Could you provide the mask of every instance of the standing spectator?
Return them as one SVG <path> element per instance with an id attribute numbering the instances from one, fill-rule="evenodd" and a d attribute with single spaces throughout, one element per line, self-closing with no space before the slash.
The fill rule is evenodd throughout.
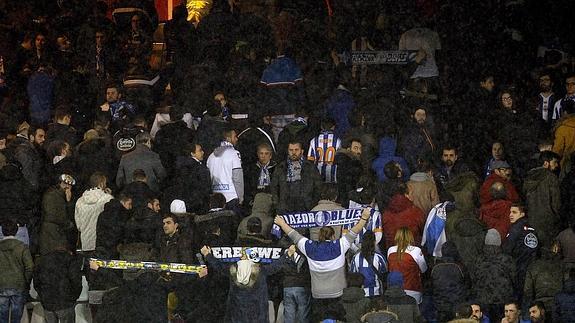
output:
<path id="1" fill-rule="evenodd" d="M 553 297 L 560 292 L 563 284 L 563 267 L 558 255 L 543 247 L 540 251 L 540 256 L 532 264 L 528 266 L 524 284 L 523 307 L 526 310 L 528 305 L 534 302 L 542 303 L 549 313 L 553 313 L 554 306 Z"/>
<path id="2" fill-rule="evenodd" d="M 296 264 L 295 268 L 290 266 L 284 270 L 283 287 L 284 321 L 286 323 L 296 323 L 294 322 L 306 323 L 310 322 L 311 306 L 311 294 L 310 287 L 311 281 L 308 262 L 304 254 L 296 250 L 296 251 L 292 257 L 293 262 Z"/>
<path id="3" fill-rule="evenodd" d="M 471 279 L 473 283 L 473 292 L 477 301 L 481 304 L 484 309 L 483 313 L 487 313 L 489 318 L 495 322 L 502 317 L 504 303 L 506 299 L 510 299 L 513 295 L 513 286 L 516 278 L 515 273 L 515 263 L 509 255 L 502 253 L 501 248 L 501 238 L 496 229 L 490 229 L 485 236 L 485 243 L 482 254 L 478 256 L 474 266 L 470 267 Z"/>
<path id="4" fill-rule="evenodd" d="M 319 200 L 321 178 L 317 169 L 312 163 L 304 160 L 304 153 L 302 144 L 296 141 L 288 143 L 288 156 L 287 160 L 279 164 L 274 172 L 272 177 L 271 188 L 274 203 L 279 214 L 297 211 L 306 211 L 311 209 L 316 205 Z"/>
<path id="5" fill-rule="evenodd" d="M 380 253 L 376 252 L 376 244 L 375 235 L 372 231 L 368 231 L 363 234 L 363 237 L 360 252 L 355 255 L 352 260 L 350 266 L 350 271 L 360 273 L 363 277 L 363 288 L 365 296 L 371 298 L 382 295 L 385 273 L 387 273 L 387 264 L 384 258 Z"/>
<path id="6" fill-rule="evenodd" d="M 166 172 L 162 164 L 158 154 L 151 150 L 151 136 L 146 132 L 136 135 L 136 148 L 132 151 L 122 156 L 118 169 L 116 177 L 116 185 L 121 188 L 130 183 L 134 180 L 129 176 L 137 169 L 141 169 L 145 172 L 150 189 L 156 192 L 159 191 L 161 181 L 165 178 Z"/>
<path id="7" fill-rule="evenodd" d="M 220 146 L 222 140 L 224 140 L 222 134 L 229 129 L 228 123 L 223 118 L 222 110 L 220 102 L 216 101 L 212 101 L 208 106 L 197 129 L 197 134 L 194 140 L 201 145 L 207 156 L 210 156 L 214 149 Z"/>
<path id="8" fill-rule="evenodd" d="M 385 182 L 390 178 L 386 175 L 385 170 L 385 166 L 391 161 L 395 162 L 400 165 L 402 172 L 402 179 L 405 180 L 409 179 L 410 174 L 410 170 L 406 161 L 401 157 L 396 155 L 396 148 L 397 144 L 395 138 L 387 136 L 380 139 L 379 144 L 379 153 L 377 157 L 373 162 L 371 168 L 375 171 L 380 182 Z"/>
<path id="9" fill-rule="evenodd" d="M 562 178 L 573 168 L 572 165 L 571 156 L 575 150 L 575 124 L 575 101 L 571 100 L 569 104 L 563 104 L 562 111 L 565 114 L 558 120 L 554 130 L 554 141 L 552 150 L 561 157 L 561 174 L 560 178 Z M 575 80 L 571 86 L 575 91 Z"/>
<path id="10" fill-rule="evenodd" d="M 525 321 L 522 317 L 520 305 L 515 301 L 509 301 L 505 303 L 504 308 L 504 318 L 500 321 L 503 323 L 529 323 L 532 321 L 526 320 Z"/>
<path id="11" fill-rule="evenodd" d="M 511 225 L 509 218 L 509 214 L 512 203 L 511 201 L 507 200 L 507 192 L 504 184 L 500 182 L 494 182 L 489 189 L 492 200 L 485 204 L 481 204 L 479 218 L 490 228 L 496 229 L 499 233 L 501 237 L 506 237 Z"/>
<path id="12" fill-rule="evenodd" d="M 14 148 L 14 157 L 22 166 L 22 173 L 24 177 L 32 186 L 36 190 L 40 189 L 41 174 L 44 167 L 43 164 L 41 146 L 45 139 L 45 131 L 41 128 L 30 127 L 25 121 L 18 128 L 18 133 L 15 139 L 11 141 L 10 146 Z M 35 141 L 38 136 L 38 142 Z"/>
<path id="13" fill-rule="evenodd" d="M 106 87 L 106 102 L 99 106 L 97 110 L 96 116 L 103 120 L 109 120 L 114 130 L 115 129 L 120 129 L 129 123 L 136 113 L 136 108 L 131 104 L 122 99 L 122 94 L 120 86 L 112 83 Z"/>
<path id="14" fill-rule="evenodd" d="M 340 210 L 344 209 L 342 205 L 337 202 L 337 187 L 333 184 L 323 184 L 321 188 L 320 201 L 319 199 L 318 204 L 311 209 L 311 212 Z M 309 238 L 312 240 L 318 240 L 321 229 L 320 227 L 309 228 Z M 335 239 L 339 239 L 342 235 L 342 226 L 331 226 L 335 233 Z"/>
<path id="15" fill-rule="evenodd" d="M 120 192 L 117 199 L 113 199 L 106 203 L 103 211 L 98 218 L 96 230 L 96 255 L 102 259 L 117 259 L 120 255 L 119 246 L 125 241 L 125 225 L 129 217 L 129 212 L 132 208 L 132 198 Z"/>
<path id="16" fill-rule="evenodd" d="M 505 161 L 505 152 L 503 144 L 497 141 L 492 144 L 491 149 L 491 157 L 488 161 L 485 167 L 485 178 L 489 177 L 493 172 L 492 166 L 494 161 Z"/>
<path id="17" fill-rule="evenodd" d="M 78 143 L 78 136 L 77 132 L 74 128 L 70 126 L 72 115 L 69 109 L 65 106 L 61 106 L 56 109 L 54 116 L 54 120 L 55 122 L 49 125 L 46 132 L 46 145 L 50 145 L 50 143 L 56 140 L 60 140 L 64 141 L 73 147 Z"/>
<path id="18" fill-rule="evenodd" d="M 342 298 L 342 303 L 346 313 L 346 322 L 355 323 L 359 323 L 361 318 L 370 308 L 370 299 L 365 297 L 362 286 L 365 280 L 364 276 L 361 273 L 353 272 L 347 274 L 347 286 L 349 287 L 344 288 Z"/>
<path id="19" fill-rule="evenodd" d="M 0 276 L 0 321 L 10 323 L 19 323 L 22 316 L 26 299 L 33 273 L 33 265 L 32 257 L 28 248 L 25 244 L 15 238 L 19 226 L 14 221 L 8 220 L 4 220 L 1 225 L 4 238 L 0 242 L 0 269 L 2 273 Z"/>
<path id="20" fill-rule="evenodd" d="M 81 259 L 75 255 L 69 250 L 69 246 L 61 246 L 50 253 L 43 255 L 37 260 L 34 272 L 34 287 L 38 293 L 39 298 L 43 308 L 45 317 L 47 323 L 74 323 L 76 318 L 75 310 L 76 302 L 82 290 L 82 273 L 81 269 L 82 265 Z"/>
<path id="21" fill-rule="evenodd" d="M 547 321 L 547 317 L 550 317 L 550 315 L 546 315 L 547 311 L 544 304 L 541 302 L 535 302 L 530 305 L 528 311 L 529 309 L 529 315 L 531 322 L 532 323 L 546 323 Z"/>
<path id="22" fill-rule="evenodd" d="M 351 81 L 351 75 L 347 69 L 340 69 L 339 84 L 325 104 L 326 106 L 326 114 L 335 121 L 334 134 L 341 138 L 347 134 L 351 127 L 350 118 L 358 111 L 354 111 L 356 104 L 354 100 L 352 92 L 349 88 Z"/>
<path id="23" fill-rule="evenodd" d="M 425 215 L 421 210 L 412 203 L 411 192 L 408 186 L 403 183 L 400 187 L 399 192 L 393 196 L 388 206 L 383 213 L 383 226 L 385 239 L 387 248 L 393 246 L 395 241 L 397 238 L 396 232 L 400 230 L 403 226 L 408 228 L 414 240 L 410 242 L 415 246 L 420 246 L 422 237 L 423 230 L 425 223 Z"/>
<path id="24" fill-rule="evenodd" d="M 342 205 L 347 207 L 349 203 L 348 193 L 356 189 L 357 184 L 363 171 L 361 160 L 362 144 L 360 140 L 356 138 L 352 138 L 343 141 L 342 148 L 336 151 L 335 160 L 335 166 L 337 169 L 337 174 L 338 200 Z"/>
<path id="25" fill-rule="evenodd" d="M 555 308 L 553 316 L 554 320 L 558 322 L 569 322 L 575 315 L 575 269 L 570 269 L 566 280 L 560 293 L 555 295 Z"/>
<path id="26" fill-rule="evenodd" d="M 480 204 L 486 204 L 492 200 L 489 190 L 494 182 L 500 182 L 504 184 L 507 194 L 507 199 L 512 202 L 516 202 L 519 200 L 519 196 L 516 190 L 511 181 L 512 170 L 510 165 L 504 161 L 494 161 L 491 166 L 494 171 L 485 181 L 482 185 L 480 189 Z"/>
<path id="27" fill-rule="evenodd" d="M 448 145 L 442 148 L 441 164 L 435 177 L 438 185 L 440 185 L 442 191 L 447 183 L 456 176 L 460 174 L 471 170 L 464 161 L 459 159 L 458 152 L 457 148 L 453 146 Z"/>
<path id="28" fill-rule="evenodd" d="M 529 211 L 529 222 L 536 231 L 541 245 L 549 249 L 554 238 L 559 232 L 561 228 L 560 207 L 561 203 L 560 184 L 558 179 L 554 172 L 559 166 L 559 157 L 556 153 L 549 151 L 545 151 L 540 153 L 539 162 L 539 167 L 530 170 L 524 180 L 523 189 Z"/>
<path id="29" fill-rule="evenodd" d="M 62 174 L 59 178 L 58 184 L 48 189 L 43 197 L 42 204 L 42 217 L 40 229 L 39 242 L 40 253 L 45 254 L 50 252 L 63 245 L 70 245 L 75 246 L 77 237 L 74 236 L 77 232 L 74 225 L 74 204 L 72 200 L 72 188 L 76 182 L 74 178 L 67 174 Z"/>
<path id="30" fill-rule="evenodd" d="M 140 169 L 136 169 L 132 174 L 132 182 L 126 185 L 121 192 L 131 197 L 133 201 L 133 207 L 136 212 L 138 212 L 145 208 L 147 203 L 151 197 L 156 196 L 155 192 L 151 190 L 148 184 L 148 179 L 144 170 Z M 171 200 L 166 202 L 170 204 Z"/>
<path id="31" fill-rule="evenodd" d="M 96 172 L 90 176 L 90 189 L 86 190 L 76 202 L 74 215 L 76 225 L 80 234 L 81 250 L 85 252 L 90 252 L 95 250 L 96 244 L 96 229 L 98 218 L 104 209 L 105 204 L 112 200 L 111 190 L 107 186 L 107 179 L 104 174 Z"/>
<path id="32" fill-rule="evenodd" d="M 417 106 L 413 111 L 411 124 L 405 128 L 400 137 L 399 147 L 409 166 L 410 170 L 415 170 L 418 160 L 422 158 L 427 159 L 433 156 L 436 149 L 436 144 L 434 140 L 434 135 L 431 122 L 428 118 L 428 111 L 426 107 L 421 106 Z"/>
<path id="33" fill-rule="evenodd" d="M 224 139 L 221 143 L 220 147 L 216 148 L 207 161 L 207 166 L 210 170 L 212 181 L 212 188 L 214 193 L 220 193 L 224 195 L 226 199 L 226 207 L 240 215 L 239 209 L 244 199 L 244 183 L 243 172 L 240 153 L 234 148 L 238 140 L 236 131 L 232 129 L 228 129 L 223 132 Z"/>
<path id="34" fill-rule="evenodd" d="M 330 227 L 322 227 L 320 232 L 319 241 L 313 241 L 306 238 L 289 226 L 281 216 L 276 216 L 275 222 L 296 244 L 299 251 L 307 257 L 309 266 L 311 278 L 312 302 L 312 322 L 322 321 L 326 313 L 337 313 L 342 314 L 343 305 L 339 302 L 346 284 L 345 277 L 345 254 L 363 227 L 369 219 L 371 210 L 365 207 L 362 212 L 360 219 L 356 225 L 344 236 L 340 239 L 334 240 L 334 230 Z M 344 315 L 337 315 L 331 319 L 345 320 Z"/>
<path id="35" fill-rule="evenodd" d="M 575 264 L 575 221 L 570 222 L 570 227 L 562 231 L 556 238 L 558 244 L 559 250 L 562 256 L 564 263 L 568 263 Z"/>
<path id="36" fill-rule="evenodd" d="M 211 255 L 211 248 L 206 246 L 202 247 L 201 252 L 204 257 L 207 257 L 208 265 L 216 271 L 223 271 L 225 268 L 229 275 L 230 292 L 228 293 L 225 322 L 267 322 L 269 312 L 267 282 L 270 276 L 280 271 L 285 267 L 295 265 L 290 259 L 296 252 L 295 246 L 292 245 L 282 259 L 278 260 L 267 266 L 263 266 L 251 259 L 249 255 L 244 252 L 242 254 L 241 260 L 230 266 L 225 266 Z"/>
<path id="37" fill-rule="evenodd" d="M 273 159 L 273 150 L 271 146 L 266 143 L 263 143 L 257 146 L 257 160 L 251 163 L 243 162 L 242 165 L 245 170 L 244 175 L 245 193 L 244 193 L 246 205 L 252 205 L 255 196 L 259 193 L 270 193 L 271 178 L 277 164 Z"/>
<path id="38" fill-rule="evenodd" d="M 387 252 L 389 267 L 389 272 L 398 271 L 404 276 L 404 283 L 403 287 L 406 294 L 414 298 L 418 304 L 422 304 L 423 287 L 421 274 L 427 272 L 427 266 L 421 248 L 414 246 L 414 238 L 412 233 L 408 227 L 400 227 L 395 234 L 395 245 L 390 247 Z"/>
<path id="39" fill-rule="evenodd" d="M 534 101 L 535 105 L 535 111 L 537 112 L 541 122 L 544 126 L 544 130 L 550 130 L 553 118 L 554 109 L 555 105 L 559 98 L 554 92 L 553 89 L 554 83 L 552 79 L 552 75 L 551 71 L 547 70 L 540 73 L 538 80 L 539 92 L 537 96 Z"/>
<path id="40" fill-rule="evenodd" d="M 414 205 L 422 210 L 424 214 L 428 214 L 431 209 L 436 205 L 439 204 L 439 197 L 436 182 L 434 181 L 431 168 L 428 162 L 420 161 L 414 173 L 410 177 L 409 181 L 407 182 Z"/>
<path id="41" fill-rule="evenodd" d="M 337 150 L 341 148 L 341 139 L 334 133 L 335 123 L 333 119 L 327 118 L 322 121 L 322 132 L 316 137 L 311 140 L 309 145 L 309 149 L 307 153 L 307 160 L 313 162 L 318 169 L 323 181 L 326 183 L 335 183 L 336 179 L 337 165 L 335 165 L 335 159 Z"/>
<path id="42" fill-rule="evenodd" d="M 565 110 L 565 108 L 569 101 L 575 101 L 575 75 L 570 75 L 566 76 L 565 81 L 565 88 L 566 92 L 563 99 L 558 99 L 555 103 L 553 107 L 553 112 L 552 117 L 553 121 L 559 123 L 559 119 L 563 117 L 565 112 L 570 113 Z"/>
<path id="43" fill-rule="evenodd" d="M 378 191 L 376 197 L 377 204 L 380 210 L 386 210 L 392 198 L 402 190 L 405 185 L 402 179 L 403 175 L 403 170 L 399 163 L 395 161 L 390 161 L 385 165 L 384 169 L 384 173 L 387 179 L 387 180 L 380 184 L 379 183 Z"/>
<path id="44" fill-rule="evenodd" d="M 303 150 L 307 152 L 309 147 L 309 143 L 316 133 L 315 127 L 312 127 L 312 125 L 308 124 L 308 113 L 304 107 L 299 107 L 296 111 L 295 119 L 286 125 L 279 135 L 277 141 L 277 146 L 278 160 L 284 160 L 287 158 L 288 146 L 289 142 L 295 141 L 303 143 Z"/>
<path id="45" fill-rule="evenodd" d="M 461 304 L 467 298 L 468 294 L 466 283 L 466 276 L 463 267 L 459 263 L 459 255 L 455 243 L 448 241 L 442 245 L 442 256 L 437 261 L 431 272 L 432 285 L 433 291 L 432 295 L 435 308 L 436 308 L 438 321 L 443 322 L 454 318 L 455 314 L 454 310 L 457 304 Z"/>
<path id="46" fill-rule="evenodd" d="M 537 252 L 540 247 L 537 231 L 531 227 L 526 216 L 526 209 L 523 205 L 516 203 L 511 206 L 509 215 L 511 226 L 508 234 L 502 246 L 503 251 L 514 258 L 516 266 L 517 280 L 514 287 L 515 295 L 518 299 L 522 299 L 523 289 L 527 268 L 535 259 Z"/>

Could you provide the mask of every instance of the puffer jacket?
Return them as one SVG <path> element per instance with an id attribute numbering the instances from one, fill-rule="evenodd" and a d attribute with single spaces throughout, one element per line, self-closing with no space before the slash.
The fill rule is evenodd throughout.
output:
<path id="1" fill-rule="evenodd" d="M 529 223 L 537 231 L 541 244 L 549 248 L 554 238 L 559 232 L 561 228 L 560 208 L 561 204 L 560 198 L 561 196 L 559 179 L 551 171 L 543 167 L 539 167 L 529 171 L 523 185 L 523 192 L 526 197 L 527 205 L 529 212 Z"/>
<path id="2" fill-rule="evenodd" d="M 454 243 L 447 241 L 442 247 L 442 256 L 432 270 L 431 275 L 433 287 L 433 299 L 435 307 L 439 312 L 453 313 L 455 306 L 463 302 L 466 298 L 468 293 L 465 281 L 465 275 L 462 266 L 457 262 L 459 257 L 457 249 Z"/>
<path id="3" fill-rule="evenodd" d="M 104 205 L 114 198 L 113 196 L 98 188 L 91 188 L 93 189 L 86 190 L 77 201 L 75 207 L 75 214 L 74 214 L 76 225 L 80 234 L 80 238 L 83 251 L 90 251 L 95 249 L 96 243 L 96 227 L 99 215 L 104 209 Z"/>
<path id="4" fill-rule="evenodd" d="M 77 237 L 72 237 L 76 228 L 73 223 L 74 215 L 74 203 L 66 201 L 65 194 L 63 190 L 56 186 L 49 189 L 44 195 L 42 203 L 42 217 L 40 229 L 39 240 L 40 253 L 45 254 L 49 252 L 76 242 Z"/>
<path id="5" fill-rule="evenodd" d="M 501 238 L 504 239 L 508 232 L 511 225 L 509 218 L 510 209 L 512 202 L 505 200 L 494 200 L 486 204 L 481 205 L 480 210 L 480 220 L 486 224 L 488 228 L 492 228 L 496 229 L 499 233 Z"/>
<path id="6" fill-rule="evenodd" d="M 408 198 L 401 194 L 396 194 L 391 200 L 383 215 L 383 227 L 386 244 L 388 248 L 394 245 L 395 233 L 402 227 L 408 227 L 412 233 L 414 238 L 413 246 L 420 246 L 422 237 L 423 230 L 425 223 L 425 218 L 423 212 L 411 202 Z"/>
<path id="7" fill-rule="evenodd" d="M 458 175 L 446 183 L 444 187 L 446 191 L 450 193 L 454 197 L 457 207 L 462 210 L 472 210 L 479 204 L 477 203 L 478 197 L 479 181 L 478 177 L 472 172 L 465 172 Z"/>
<path id="8" fill-rule="evenodd" d="M 515 263 L 509 255 L 504 254 L 499 246 L 484 245 L 483 254 L 476 258 L 475 266 L 470 271 L 473 283 L 473 291 L 476 300 L 483 304 L 502 304 L 513 296 L 513 284 L 515 280 Z"/>
<path id="9" fill-rule="evenodd" d="M 473 270 L 473 265 L 479 254 L 481 254 L 487 229 L 485 225 L 474 217 L 464 216 L 454 223 L 453 230 L 451 231 L 446 230 L 447 240 L 453 242 L 456 246 L 462 261 L 467 271 Z M 457 210 L 447 213 L 448 218 L 453 215 L 453 213 L 459 211 Z"/>

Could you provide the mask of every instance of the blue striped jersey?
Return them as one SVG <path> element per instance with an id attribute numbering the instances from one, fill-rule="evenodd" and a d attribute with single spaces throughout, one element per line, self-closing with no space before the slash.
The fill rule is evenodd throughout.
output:
<path id="1" fill-rule="evenodd" d="M 307 157 L 308 160 L 314 162 L 317 167 L 325 183 L 336 183 L 336 171 L 335 158 L 336 152 L 341 146 L 341 141 L 332 131 L 328 130 L 329 131 L 323 131 L 316 137 L 311 139 Z"/>
<path id="2" fill-rule="evenodd" d="M 376 205 L 374 213 L 369 219 L 356 239 L 353 244 L 352 250 L 359 250 L 363 236 L 363 235 L 367 230 L 374 232 L 376 240 L 376 244 L 379 244 L 383 236 L 383 231 L 382 216 Z M 349 208 L 360 208 L 371 207 L 367 204 L 361 204 L 350 200 Z M 342 227 L 342 234 L 348 233 L 355 224 L 344 224 Z"/>
<path id="3" fill-rule="evenodd" d="M 353 258 L 350 265 L 350 271 L 356 273 L 361 273 L 364 278 L 364 283 L 363 285 L 366 298 L 367 297 L 377 296 L 380 295 L 380 288 L 381 284 L 375 271 L 371 267 L 368 260 L 359 252 Z M 380 254 L 376 252 L 373 257 L 373 267 L 381 274 L 387 273 L 387 264 L 385 258 Z"/>

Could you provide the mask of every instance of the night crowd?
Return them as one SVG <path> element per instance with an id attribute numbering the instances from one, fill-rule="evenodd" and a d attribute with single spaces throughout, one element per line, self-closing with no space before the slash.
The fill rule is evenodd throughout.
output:
<path id="1" fill-rule="evenodd" d="M 0 0 L 0 322 L 19 322 L 41 307 L 40 321 L 59 322 L 145 322 L 575 322 L 575 112 L 574 3 L 569 1 L 345 0 L 207 0 L 209 12 L 198 13 L 202 0 L 174 6 L 171 19 L 160 24 L 153 1 Z M 203 266 L 194 274 L 149 270 L 106 269 L 93 259 L 161 262 Z M 314 214 L 345 214 L 359 208 L 357 220 L 333 226 Z M 281 257 L 265 263 L 251 251 L 256 247 L 282 247 Z M 237 260 L 227 262 L 215 256 L 214 247 L 245 247 Z M 380 55 L 369 64 L 357 61 L 357 52 Z M 384 53 L 408 53 L 404 61 L 386 61 Z"/>

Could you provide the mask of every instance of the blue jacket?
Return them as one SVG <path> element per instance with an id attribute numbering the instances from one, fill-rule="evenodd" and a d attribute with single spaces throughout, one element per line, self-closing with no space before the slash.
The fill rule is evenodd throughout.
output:
<path id="1" fill-rule="evenodd" d="M 352 95 L 350 91 L 342 88 L 338 88 L 328 100 L 326 103 L 326 113 L 329 117 L 333 118 L 336 123 L 335 131 L 334 131 L 337 136 L 341 138 L 347 133 L 351 126 L 349 119 L 351 113 L 355 106 L 355 102 Z"/>
<path id="2" fill-rule="evenodd" d="M 399 163 L 402 169 L 403 175 L 403 179 L 406 183 L 408 181 L 410 176 L 410 172 L 409 168 L 405 159 L 399 156 L 396 156 L 396 150 L 397 144 L 396 140 L 390 137 L 382 137 L 379 142 L 379 154 L 377 158 L 373 161 L 372 165 L 372 169 L 375 171 L 380 182 L 384 182 L 388 179 L 384 173 L 384 168 L 387 163 L 391 161 L 395 161 Z"/>

